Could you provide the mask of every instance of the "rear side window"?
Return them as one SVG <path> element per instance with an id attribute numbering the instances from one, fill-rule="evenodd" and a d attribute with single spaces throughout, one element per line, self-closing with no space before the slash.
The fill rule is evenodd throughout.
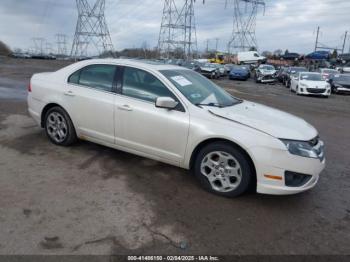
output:
<path id="1" fill-rule="evenodd" d="M 69 77 L 68 82 L 71 83 L 75 84 L 79 84 L 80 70 L 76 72 Z"/>
<path id="2" fill-rule="evenodd" d="M 69 77 L 68 82 L 70 83 L 77 84 L 97 89 L 105 91 L 112 91 L 116 68 L 116 66 L 110 65 L 92 65 L 84 68 L 76 72 Z"/>

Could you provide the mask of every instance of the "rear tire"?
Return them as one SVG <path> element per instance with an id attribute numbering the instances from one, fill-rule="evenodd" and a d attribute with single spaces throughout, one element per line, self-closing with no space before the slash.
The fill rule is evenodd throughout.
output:
<path id="1" fill-rule="evenodd" d="M 209 144 L 200 150 L 196 157 L 194 165 L 194 172 L 202 187 L 206 190 L 215 194 L 227 197 L 236 197 L 246 192 L 254 180 L 254 171 L 246 155 L 238 148 L 233 145 L 223 142 L 217 142 Z"/>
<path id="2" fill-rule="evenodd" d="M 57 106 L 48 110 L 45 116 L 45 123 L 44 127 L 47 135 L 51 142 L 57 145 L 64 146 L 69 146 L 77 141 L 77 137 L 75 129 L 73 124 L 67 112 L 62 108 Z"/>

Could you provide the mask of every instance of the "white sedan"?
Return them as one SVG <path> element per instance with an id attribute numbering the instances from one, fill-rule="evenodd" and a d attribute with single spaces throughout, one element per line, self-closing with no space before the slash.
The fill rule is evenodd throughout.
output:
<path id="1" fill-rule="evenodd" d="M 325 165 L 323 146 L 316 129 L 300 118 L 269 107 L 235 98 L 206 78 L 191 70 L 176 66 L 136 61 L 113 59 L 105 60 L 87 60 L 74 64 L 52 73 L 42 73 L 33 75 L 28 90 L 28 105 L 30 114 L 40 126 L 44 128 L 49 139 L 56 145 L 68 146 L 80 139 L 86 140 L 191 170 L 205 189 L 217 194 L 230 197 L 238 196 L 254 186 L 259 193 L 276 194 L 293 194 L 307 190 L 315 186 Z"/>
<path id="2" fill-rule="evenodd" d="M 329 83 L 325 80 L 323 78 L 321 74 L 320 73 L 302 72 L 292 77 L 291 78 L 291 91 L 293 91 L 297 93 L 295 94 L 302 95 L 317 95 L 327 97 L 329 97 L 331 93 L 331 87 Z"/>

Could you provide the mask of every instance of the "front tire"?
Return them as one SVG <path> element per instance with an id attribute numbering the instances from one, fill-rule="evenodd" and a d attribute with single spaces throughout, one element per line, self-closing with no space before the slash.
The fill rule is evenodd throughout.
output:
<path id="1" fill-rule="evenodd" d="M 59 107 L 54 107 L 49 109 L 45 116 L 45 128 L 46 134 L 52 143 L 62 146 L 68 146 L 76 142 L 77 140 L 76 132 L 73 124 L 67 112 L 63 108 Z"/>
<path id="2" fill-rule="evenodd" d="M 254 174 L 253 168 L 245 154 L 238 148 L 233 145 L 223 142 L 216 142 L 208 145 L 201 149 L 199 153 L 197 154 L 194 166 L 194 172 L 196 177 L 204 189 L 215 194 L 227 197 L 235 197 L 242 194 L 248 190 L 253 180 Z"/>

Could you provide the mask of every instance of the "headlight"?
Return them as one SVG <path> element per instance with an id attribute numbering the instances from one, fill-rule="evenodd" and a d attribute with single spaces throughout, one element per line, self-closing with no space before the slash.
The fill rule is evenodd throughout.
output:
<path id="1" fill-rule="evenodd" d="M 300 86 L 301 87 L 307 88 L 309 86 L 305 85 L 307 84 L 301 83 Z"/>
<path id="2" fill-rule="evenodd" d="M 281 139 L 281 140 L 286 146 L 289 152 L 292 154 L 304 157 L 313 158 L 318 158 L 318 156 L 315 150 L 314 149 L 308 142 L 300 141 L 287 140 Z"/>

